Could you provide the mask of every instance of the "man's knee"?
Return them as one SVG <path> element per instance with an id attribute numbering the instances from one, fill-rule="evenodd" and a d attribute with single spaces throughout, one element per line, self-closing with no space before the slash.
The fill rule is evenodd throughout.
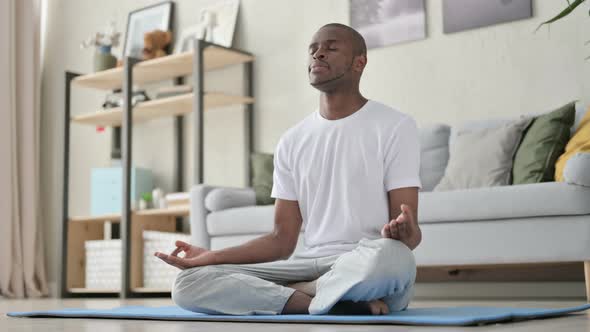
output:
<path id="1" fill-rule="evenodd" d="M 370 240 L 369 246 L 373 248 L 371 258 L 370 273 L 372 278 L 384 279 L 412 279 L 407 281 L 414 282 L 416 271 L 416 266 L 414 256 L 411 250 L 404 244 L 397 240 L 382 238 L 383 239 Z"/>
<path id="2" fill-rule="evenodd" d="M 201 295 L 206 294 L 203 290 L 211 287 L 210 283 L 223 271 L 215 266 L 203 266 L 205 267 L 200 267 L 183 270 L 176 277 L 171 294 L 173 302 L 182 308 L 189 310 L 193 309 L 201 300 Z"/>

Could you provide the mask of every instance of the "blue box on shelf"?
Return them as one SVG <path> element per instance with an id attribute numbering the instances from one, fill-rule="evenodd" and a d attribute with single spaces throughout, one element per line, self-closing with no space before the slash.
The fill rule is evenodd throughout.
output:
<path id="1" fill-rule="evenodd" d="M 95 216 L 100 215 L 121 213 L 122 207 L 122 189 L 123 171 L 121 167 L 110 167 L 108 168 L 93 168 L 91 172 L 91 215 Z M 151 171 L 148 169 L 132 167 L 131 172 L 131 193 L 132 207 L 136 205 L 143 193 L 152 191 L 153 187 L 153 179 Z"/>

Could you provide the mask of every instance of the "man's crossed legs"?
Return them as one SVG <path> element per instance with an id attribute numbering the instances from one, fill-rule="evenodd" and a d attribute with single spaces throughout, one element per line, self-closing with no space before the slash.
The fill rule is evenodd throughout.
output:
<path id="1" fill-rule="evenodd" d="M 257 314 L 275 314 L 299 312 L 308 312 L 312 314 L 326 314 L 340 301 L 355 303 L 383 300 L 390 312 L 404 310 L 411 300 L 416 273 L 416 268 L 413 253 L 407 246 L 396 240 L 383 238 L 374 240 L 362 239 L 354 250 L 345 254 L 314 259 L 297 259 L 257 264 L 235 265 L 213 265 L 182 270 L 177 277 L 171 296 L 177 305 L 187 310 L 212 314 L 248 315 Z M 292 308 L 308 306 L 307 310 L 299 311 Z"/>

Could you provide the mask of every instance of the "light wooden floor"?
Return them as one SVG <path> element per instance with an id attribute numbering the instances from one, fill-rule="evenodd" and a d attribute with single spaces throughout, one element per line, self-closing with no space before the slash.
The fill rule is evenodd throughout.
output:
<path id="1" fill-rule="evenodd" d="M 68 300 L 51 299 L 37 300 L 10 300 L 0 299 L 0 331 L 32 331 L 47 332 L 60 331 L 73 332 L 83 331 L 87 332 L 154 331 L 160 332 L 203 331 L 241 332 L 256 331 L 270 331 L 279 330 L 283 332 L 307 331 L 316 332 L 379 331 L 395 332 L 400 331 L 491 331 L 578 332 L 583 331 L 590 332 L 590 311 L 566 317 L 504 324 L 498 324 L 476 327 L 422 327 L 418 326 L 362 325 L 294 324 L 244 323 L 181 322 L 177 321 L 120 320 L 108 319 L 87 319 L 11 318 L 6 316 L 7 311 L 25 311 L 51 309 L 57 309 L 66 307 L 85 308 L 109 308 L 124 305 L 138 305 L 155 306 L 170 305 L 172 301 L 161 299 L 129 300 L 125 301 L 100 299 Z M 469 305 L 506 306 L 523 307 L 563 307 L 579 305 L 585 302 L 557 301 L 448 301 L 416 301 L 410 307 L 456 306 Z"/>

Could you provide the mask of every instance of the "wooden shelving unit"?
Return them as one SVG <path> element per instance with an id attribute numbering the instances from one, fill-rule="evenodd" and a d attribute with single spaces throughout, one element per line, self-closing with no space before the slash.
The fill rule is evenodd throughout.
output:
<path id="1" fill-rule="evenodd" d="M 188 114 L 192 112 L 192 103 L 195 96 L 191 93 L 182 95 L 148 101 L 137 105 L 133 110 L 133 120 L 134 124 L 145 122 L 150 120 L 164 117 L 177 116 Z M 118 107 L 80 115 L 72 117 L 71 122 L 96 126 L 121 126 L 123 114 L 123 107 Z M 213 108 L 242 104 L 242 105 L 255 103 L 252 97 L 237 96 L 220 93 L 206 93 L 204 97 L 204 106 L 206 111 Z"/>
<path id="2" fill-rule="evenodd" d="M 69 288 L 69 292 L 71 293 L 78 294 L 119 294 L 121 290 L 117 289 L 100 289 L 80 288 Z"/>
<path id="3" fill-rule="evenodd" d="M 182 182 L 183 144 L 182 123 L 184 115 L 192 114 L 195 144 L 193 153 L 195 169 L 194 174 L 195 184 L 203 183 L 203 150 L 204 112 L 220 107 L 234 105 L 245 105 L 246 119 L 246 136 L 243 141 L 247 148 L 246 160 L 252 151 L 253 98 L 252 81 L 252 64 L 254 57 L 249 53 L 194 39 L 192 51 L 141 62 L 132 58 L 125 58 L 123 67 L 85 75 L 66 71 L 64 163 L 63 190 L 62 262 L 60 287 L 62 297 L 105 296 L 135 297 L 165 295 L 170 293 L 169 289 L 143 288 L 143 243 L 142 234 L 144 230 L 176 231 L 177 218 L 189 216 L 189 206 L 183 206 L 157 210 L 132 211 L 130 195 L 132 155 L 131 144 L 133 126 L 154 119 L 166 117 L 176 118 L 176 161 L 177 187 L 181 190 Z M 121 127 L 122 137 L 123 196 L 122 213 L 97 216 L 70 216 L 68 207 L 69 189 L 70 124 L 83 125 Z M 92 289 L 85 287 L 85 241 L 104 239 L 104 225 L 108 222 L 119 225 L 122 248 L 122 289 Z M 71 116 L 70 105 L 72 87 L 82 87 L 108 91 L 122 89 L 124 98 L 124 106 Z M 221 92 L 204 92 L 204 72 L 235 65 L 244 65 L 247 84 L 243 95 L 232 95 Z M 152 100 L 132 105 L 132 87 L 167 80 L 181 80 L 186 76 L 191 76 L 192 93 Z M 248 167 L 245 175 L 251 173 Z"/>
<path id="4" fill-rule="evenodd" d="M 140 85 L 153 82 L 185 76 L 192 74 L 194 65 L 194 52 L 191 51 L 146 61 L 141 62 L 136 65 L 134 69 L 134 83 Z M 208 71 L 222 68 L 234 65 L 252 62 L 254 57 L 244 52 L 233 49 L 208 44 L 203 47 L 203 70 Z M 124 68 L 120 67 L 100 72 L 86 75 L 75 78 L 73 84 L 96 89 L 109 90 L 113 90 L 121 88 L 124 83 Z"/>

